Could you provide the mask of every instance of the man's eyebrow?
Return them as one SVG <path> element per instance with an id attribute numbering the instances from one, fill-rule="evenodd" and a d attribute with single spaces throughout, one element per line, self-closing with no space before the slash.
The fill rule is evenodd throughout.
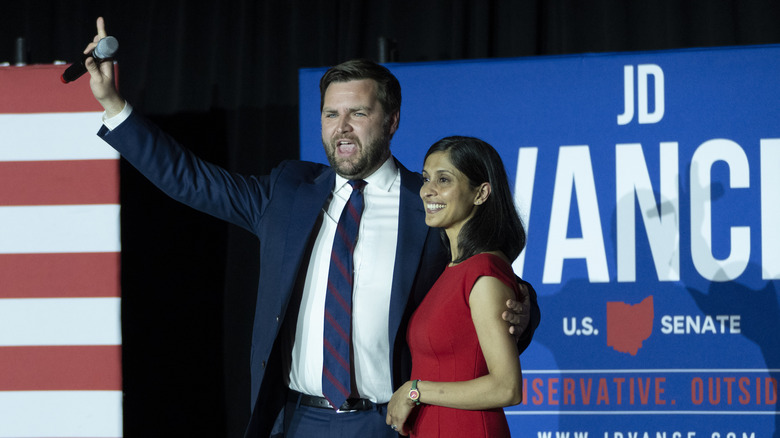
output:
<path id="1" fill-rule="evenodd" d="M 359 106 L 347 108 L 349 112 L 362 111 L 369 111 L 373 110 L 374 106 L 365 105 L 361 105 Z M 321 112 L 338 112 L 338 110 L 334 108 L 327 107 L 323 107 Z"/>

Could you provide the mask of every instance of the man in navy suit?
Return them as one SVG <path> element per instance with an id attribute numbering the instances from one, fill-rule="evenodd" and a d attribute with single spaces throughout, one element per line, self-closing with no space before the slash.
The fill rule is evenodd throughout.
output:
<path id="1" fill-rule="evenodd" d="M 90 58 L 87 62 L 93 94 L 106 111 L 99 135 L 159 188 L 178 201 L 249 230 L 259 237 L 261 263 L 251 350 L 252 413 L 246 436 L 388 436 L 398 436 L 385 423 L 386 406 L 396 386 L 409 379 L 410 359 L 405 337 L 407 320 L 449 261 L 438 232 L 425 226 L 423 206 L 419 196 L 421 176 L 406 169 L 390 155 L 390 140 L 400 124 L 401 90 L 396 78 L 386 68 L 369 61 L 349 61 L 329 69 L 321 80 L 322 141 L 331 166 L 299 161 L 285 161 L 266 176 L 242 176 L 201 160 L 135 112 L 116 92 L 111 63 L 97 64 Z M 352 190 L 347 180 L 366 180 L 360 236 L 354 250 L 354 285 L 352 315 L 352 398 L 335 408 L 322 395 L 324 301 L 330 253 L 338 219 Z M 521 352 L 529 343 L 540 316 L 533 289 L 527 286 L 528 298 L 524 303 L 511 302 L 503 317 L 512 323 Z M 91 51 L 98 40 L 106 35 L 102 19 L 98 19 L 98 34 L 84 52 Z"/>

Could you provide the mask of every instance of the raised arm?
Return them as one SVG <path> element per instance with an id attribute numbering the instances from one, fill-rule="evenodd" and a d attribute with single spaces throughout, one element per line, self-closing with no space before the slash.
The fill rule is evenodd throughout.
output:
<path id="1" fill-rule="evenodd" d="M 109 61 L 98 64 L 92 57 L 87 57 L 85 65 L 90 75 L 90 86 L 95 98 L 103 107 L 106 112 L 106 117 L 109 118 L 119 114 L 125 106 L 125 102 L 116 89 L 113 63 Z M 97 33 L 92 42 L 88 44 L 84 51 L 84 55 L 90 53 L 97 45 L 98 41 L 107 36 L 104 19 L 100 17 L 96 21 Z"/>
<path id="2" fill-rule="evenodd" d="M 153 123 L 135 112 L 126 111 L 126 116 L 119 123 L 114 116 L 122 113 L 126 103 L 117 90 L 112 62 L 96 63 L 92 57 L 87 57 L 85 64 L 90 75 L 90 87 L 94 96 L 106 111 L 104 122 L 97 135 L 116 150 L 151 182 L 170 197 L 191 207 L 256 233 L 260 218 L 268 204 L 273 187 L 270 176 L 246 176 L 237 174 L 219 166 L 201 159 Z M 84 50 L 85 54 L 93 50 L 101 39 L 107 36 L 104 19 L 97 18 L 97 34 Z M 115 123 L 108 123 L 112 117 Z"/>

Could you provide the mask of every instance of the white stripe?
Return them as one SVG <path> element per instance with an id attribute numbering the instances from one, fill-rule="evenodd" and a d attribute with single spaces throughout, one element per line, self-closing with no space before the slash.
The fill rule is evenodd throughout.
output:
<path id="1" fill-rule="evenodd" d="M 0 207 L 0 253 L 53 253 L 76 252 L 118 252 L 120 248 L 119 212 L 121 207 L 117 204 L 101 205 L 30 206 Z"/>
<path id="2" fill-rule="evenodd" d="M 0 144 L 0 161 L 76 160 L 83 159 L 117 159 L 119 154 L 95 134 L 102 125 L 101 112 L 83 112 L 79 113 L 6 114 L 0 114 L 0 133 L 2 137 Z"/>
<path id="3" fill-rule="evenodd" d="M 48 346 L 71 345 L 121 345 L 120 298 L 67 298 L 23 299 L 0 299 L 0 346 Z"/>
<path id="4" fill-rule="evenodd" d="M 38 391 L 22 392 L 12 391 L 10 392 L 0 392 L 0 438 L 13 437 L 18 438 L 37 437 L 122 437 L 122 391 Z"/>

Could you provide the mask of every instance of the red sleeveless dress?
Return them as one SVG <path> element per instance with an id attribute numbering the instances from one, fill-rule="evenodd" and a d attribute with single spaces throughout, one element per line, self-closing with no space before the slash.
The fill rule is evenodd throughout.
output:
<path id="1" fill-rule="evenodd" d="M 515 295 L 519 297 L 517 281 L 510 265 L 498 256 L 482 253 L 471 257 L 462 263 L 446 268 L 410 319 L 407 339 L 412 355 L 412 379 L 435 381 L 466 381 L 488 374 L 488 370 L 471 317 L 469 302 L 469 296 L 473 286 L 480 276 L 489 276 L 497 278 L 515 291 Z M 411 431 L 412 437 L 484 437 L 497 438 L 510 436 L 506 418 L 502 408 L 474 411 L 421 404 Z"/>

